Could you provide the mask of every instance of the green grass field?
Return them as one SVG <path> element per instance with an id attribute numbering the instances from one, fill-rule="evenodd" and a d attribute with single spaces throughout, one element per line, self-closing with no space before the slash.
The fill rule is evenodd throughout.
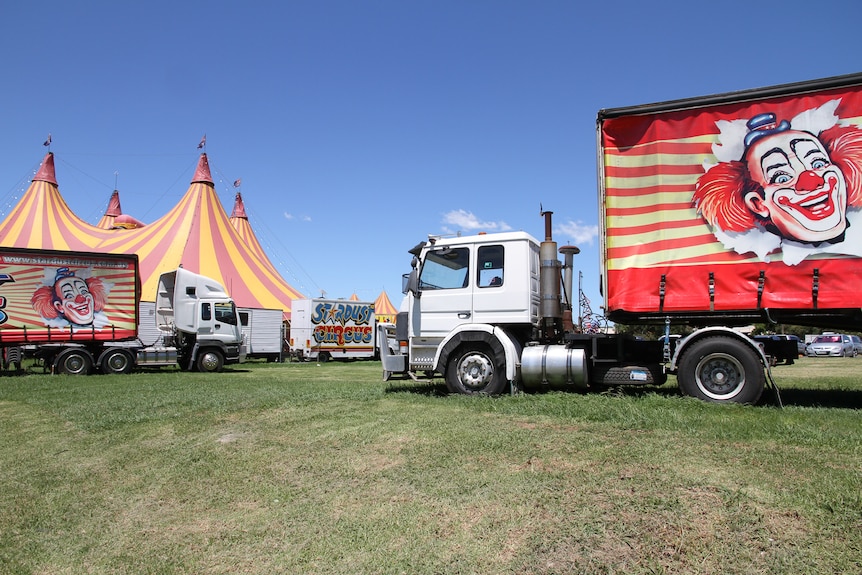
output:
<path id="1" fill-rule="evenodd" d="M 0 574 L 274 574 L 465 574 L 469 573 L 598 574 L 821 574 L 862 573 L 862 358 L 805 358 L 793 365 L 773 368 L 785 406 L 718 406 L 679 396 L 672 381 L 660 388 L 609 390 L 603 393 L 552 392 L 495 398 L 448 396 L 442 382 L 382 382 L 379 362 L 248 364 L 214 375 L 168 371 L 116 376 L 65 377 L 36 374 L 0 378 Z"/>

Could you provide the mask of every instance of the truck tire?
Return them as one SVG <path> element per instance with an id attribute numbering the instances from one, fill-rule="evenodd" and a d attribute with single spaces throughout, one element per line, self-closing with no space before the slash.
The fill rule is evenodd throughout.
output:
<path id="1" fill-rule="evenodd" d="M 204 349 L 199 352 L 196 363 L 197 371 L 210 373 L 221 371 L 224 361 L 221 352 L 215 349 Z"/>
<path id="2" fill-rule="evenodd" d="M 103 374 L 127 374 L 131 372 L 134 366 L 134 360 L 132 355 L 128 350 L 116 348 L 110 348 L 100 357 L 99 364 L 100 369 Z"/>
<path id="3" fill-rule="evenodd" d="M 687 395 L 711 402 L 728 402 L 746 404 L 756 403 L 762 394 L 765 384 L 764 367 L 755 351 L 744 343 L 731 337 L 709 337 L 694 343 L 685 351 L 679 364 L 677 376 L 680 390 Z"/>
<path id="4" fill-rule="evenodd" d="M 481 394 L 494 395 L 500 394 L 505 390 L 507 383 L 504 366 L 495 361 L 494 355 L 488 345 L 473 345 L 461 346 L 450 359 L 446 369 L 445 377 L 446 385 L 450 392 L 471 395 Z"/>
<path id="5" fill-rule="evenodd" d="M 88 375 L 91 370 L 93 362 L 91 357 L 87 351 L 82 349 L 66 349 L 59 354 L 54 363 L 55 372 L 60 374 L 75 375 Z"/>

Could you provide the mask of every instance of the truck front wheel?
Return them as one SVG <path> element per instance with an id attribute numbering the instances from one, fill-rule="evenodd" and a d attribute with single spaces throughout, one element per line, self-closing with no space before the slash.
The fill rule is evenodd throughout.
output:
<path id="1" fill-rule="evenodd" d="M 683 393 L 703 400 L 715 402 L 729 402 L 746 404 L 755 403 L 759 400 L 765 385 L 764 367 L 753 349 L 742 342 L 728 337 L 709 337 L 694 343 L 684 354 L 680 362 L 677 376 L 680 389 Z"/>
<path id="2" fill-rule="evenodd" d="M 470 395 L 479 394 L 497 395 L 503 392 L 507 384 L 504 367 L 496 362 L 493 354 L 487 346 L 467 346 L 460 349 L 448 364 L 445 376 L 447 387 L 450 392 Z"/>
<path id="3" fill-rule="evenodd" d="M 199 353 L 196 364 L 199 372 L 217 372 L 221 370 L 223 365 L 223 358 L 221 354 L 218 350 L 203 350 Z"/>

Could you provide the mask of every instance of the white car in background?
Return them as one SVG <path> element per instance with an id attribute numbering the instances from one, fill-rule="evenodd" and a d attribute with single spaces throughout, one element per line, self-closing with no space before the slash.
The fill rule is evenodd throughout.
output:
<path id="1" fill-rule="evenodd" d="M 855 357 L 858 353 L 851 336 L 843 334 L 823 334 L 816 337 L 806 348 L 806 355 L 810 357 Z"/>

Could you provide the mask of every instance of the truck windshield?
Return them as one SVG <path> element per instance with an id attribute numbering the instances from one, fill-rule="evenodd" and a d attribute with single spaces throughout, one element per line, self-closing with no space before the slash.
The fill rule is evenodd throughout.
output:
<path id="1" fill-rule="evenodd" d="M 468 248 L 444 248 L 428 252 L 423 263 L 420 279 L 420 289 L 449 289 L 466 287 L 468 283 L 469 252 Z"/>

